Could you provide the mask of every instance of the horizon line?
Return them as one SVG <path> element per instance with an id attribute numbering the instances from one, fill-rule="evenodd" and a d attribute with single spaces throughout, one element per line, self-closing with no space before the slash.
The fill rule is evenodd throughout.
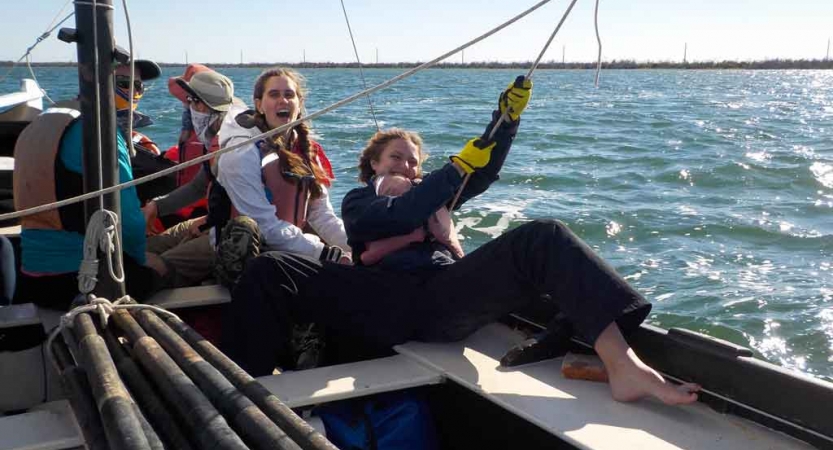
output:
<path id="1" fill-rule="evenodd" d="M 640 61 L 624 59 L 602 62 L 602 68 L 613 69 L 672 68 L 688 69 L 719 68 L 768 68 L 777 69 L 782 68 L 833 69 L 833 60 L 827 58 L 821 59 L 787 59 L 775 58 L 759 60 L 715 60 L 693 61 Z M 354 62 L 306 62 L 265 62 L 231 63 L 226 62 L 200 63 L 212 67 L 226 67 L 255 68 L 281 66 L 300 68 L 392 68 L 415 67 L 423 62 L 360 63 Z M 487 61 L 475 61 L 473 62 L 441 62 L 432 67 L 443 68 L 470 68 L 477 69 L 488 68 L 503 69 L 528 68 L 532 63 L 531 61 L 513 62 Z M 538 69 L 595 69 L 597 62 L 568 62 L 548 61 L 539 63 Z M 64 61 L 31 62 L 31 66 L 55 66 L 59 67 L 76 66 L 77 61 Z M 162 67 L 183 67 L 189 64 L 182 62 L 155 62 Z M 24 64 L 9 60 L 0 62 L 0 67 L 16 66 Z"/>

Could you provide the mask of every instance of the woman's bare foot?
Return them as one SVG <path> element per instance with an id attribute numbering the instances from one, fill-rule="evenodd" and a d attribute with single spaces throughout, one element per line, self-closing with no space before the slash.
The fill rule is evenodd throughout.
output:
<path id="1" fill-rule="evenodd" d="M 618 401 L 627 402 L 634 401 L 649 396 L 655 397 L 664 403 L 671 405 L 688 404 L 696 401 L 698 397 L 696 393 L 702 387 L 693 383 L 687 383 L 677 386 L 668 383 L 654 370 L 641 361 L 624 339 L 617 325 L 613 322 L 605 328 L 595 342 L 594 347 L 603 362 L 608 373 L 613 398 Z"/>
<path id="2" fill-rule="evenodd" d="M 618 401 L 627 402 L 634 401 L 647 396 L 652 396 L 669 405 L 689 404 L 698 400 L 696 392 L 700 390 L 700 386 L 693 383 L 685 383 L 681 385 L 673 385 L 668 383 L 655 371 L 643 363 L 632 350 L 628 348 L 626 357 L 607 368 L 613 398 Z"/>

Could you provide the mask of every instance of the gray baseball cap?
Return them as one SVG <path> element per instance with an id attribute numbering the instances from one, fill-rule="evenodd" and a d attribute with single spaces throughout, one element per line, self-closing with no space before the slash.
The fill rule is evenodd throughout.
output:
<path id="1" fill-rule="evenodd" d="M 187 93 L 196 97 L 211 108 L 218 111 L 227 112 L 231 106 L 233 101 L 234 87 L 230 79 L 223 75 L 212 70 L 195 73 L 188 82 L 181 78 L 176 78 L 176 83 L 180 85 Z"/>

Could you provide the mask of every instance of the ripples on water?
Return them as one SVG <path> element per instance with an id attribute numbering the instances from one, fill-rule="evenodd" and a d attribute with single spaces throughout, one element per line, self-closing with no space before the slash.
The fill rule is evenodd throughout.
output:
<path id="1" fill-rule="evenodd" d="M 656 305 L 650 321 L 664 327 L 681 326 L 749 346 L 767 360 L 833 381 L 833 220 L 833 71 L 603 71 L 599 90 L 593 87 L 591 71 L 538 71 L 535 75 L 535 93 L 500 181 L 484 196 L 464 206 L 456 218 L 468 251 L 506 230 L 532 218 L 555 217 L 568 224 Z M 381 127 L 403 126 L 421 132 L 432 156 L 427 167 L 437 168 L 470 137 L 481 132 L 500 90 L 521 71 L 434 70 L 423 72 L 373 97 Z M 358 153 L 375 128 L 365 101 L 359 101 L 315 121 L 315 129 L 340 177 L 333 194 L 336 203 L 353 184 Z M 311 90 L 307 106 L 312 112 L 362 89 L 357 70 L 305 70 Z M 167 94 L 164 81 L 157 81 L 147 92 L 140 108 L 158 119 L 146 132 L 166 147 L 175 143 L 180 110 Z M 74 69 L 39 69 L 38 76 L 54 98 L 67 98 L 75 92 Z M 240 97 L 250 102 L 251 86 L 258 70 L 227 69 Z M 376 84 L 399 73 L 394 70 L 367 70 L 368 83 Z M 5 92 L 17 86 L 13 79 L 0 85 Z M 165 75 L 177 75 L 182 69 L 165 69 Z"/>

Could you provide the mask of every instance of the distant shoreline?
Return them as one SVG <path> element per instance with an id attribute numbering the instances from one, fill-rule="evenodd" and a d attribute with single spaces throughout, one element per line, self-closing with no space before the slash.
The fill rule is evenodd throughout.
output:
<path id="1" fill-rule="evenodd" d="M 821 60 L 804 60 L 774 59 L 759 61 L 716 61 L 694 62 L 640 62 L 629 60 L 602 62 L 602 69 L 668 69 L 701 70 L 726 69 L 759 70 L 808 69 L 812 70 L 833 69 L 833 59 Z M 333 68 L 359 68 L 357 63 L 312 62 L 298 63 L 275 62 L 277 63 L 255 63 L 241 64 L 219 63 L 204 63 L 210 67 L 223 68 L 262 68 L 278 66 L 306 69 Z M 440 63 L 433 67 L 443 69 L 528 69 L 533 62 L 513 62 L 509 63 L 493 62 L 472 62 L 470 63 Z M 565 63 L 545 62 L 539 65 L 538 69 L 575 70 L 596 69 L 596 62 Z M 362 64 L 362 68 L 375 69 L 405 69 L 418 66 L 422 62 L 401 62 L 397 63 Z M 31 65 L 37 67 L 76 67 L 76 62 L 38 62 Z M 159 62 L 161 67 L 182 67 L 186 64 Z M 0 67 L 7 67 L 13 65 L 13 61 L 0 61 Z"/>

